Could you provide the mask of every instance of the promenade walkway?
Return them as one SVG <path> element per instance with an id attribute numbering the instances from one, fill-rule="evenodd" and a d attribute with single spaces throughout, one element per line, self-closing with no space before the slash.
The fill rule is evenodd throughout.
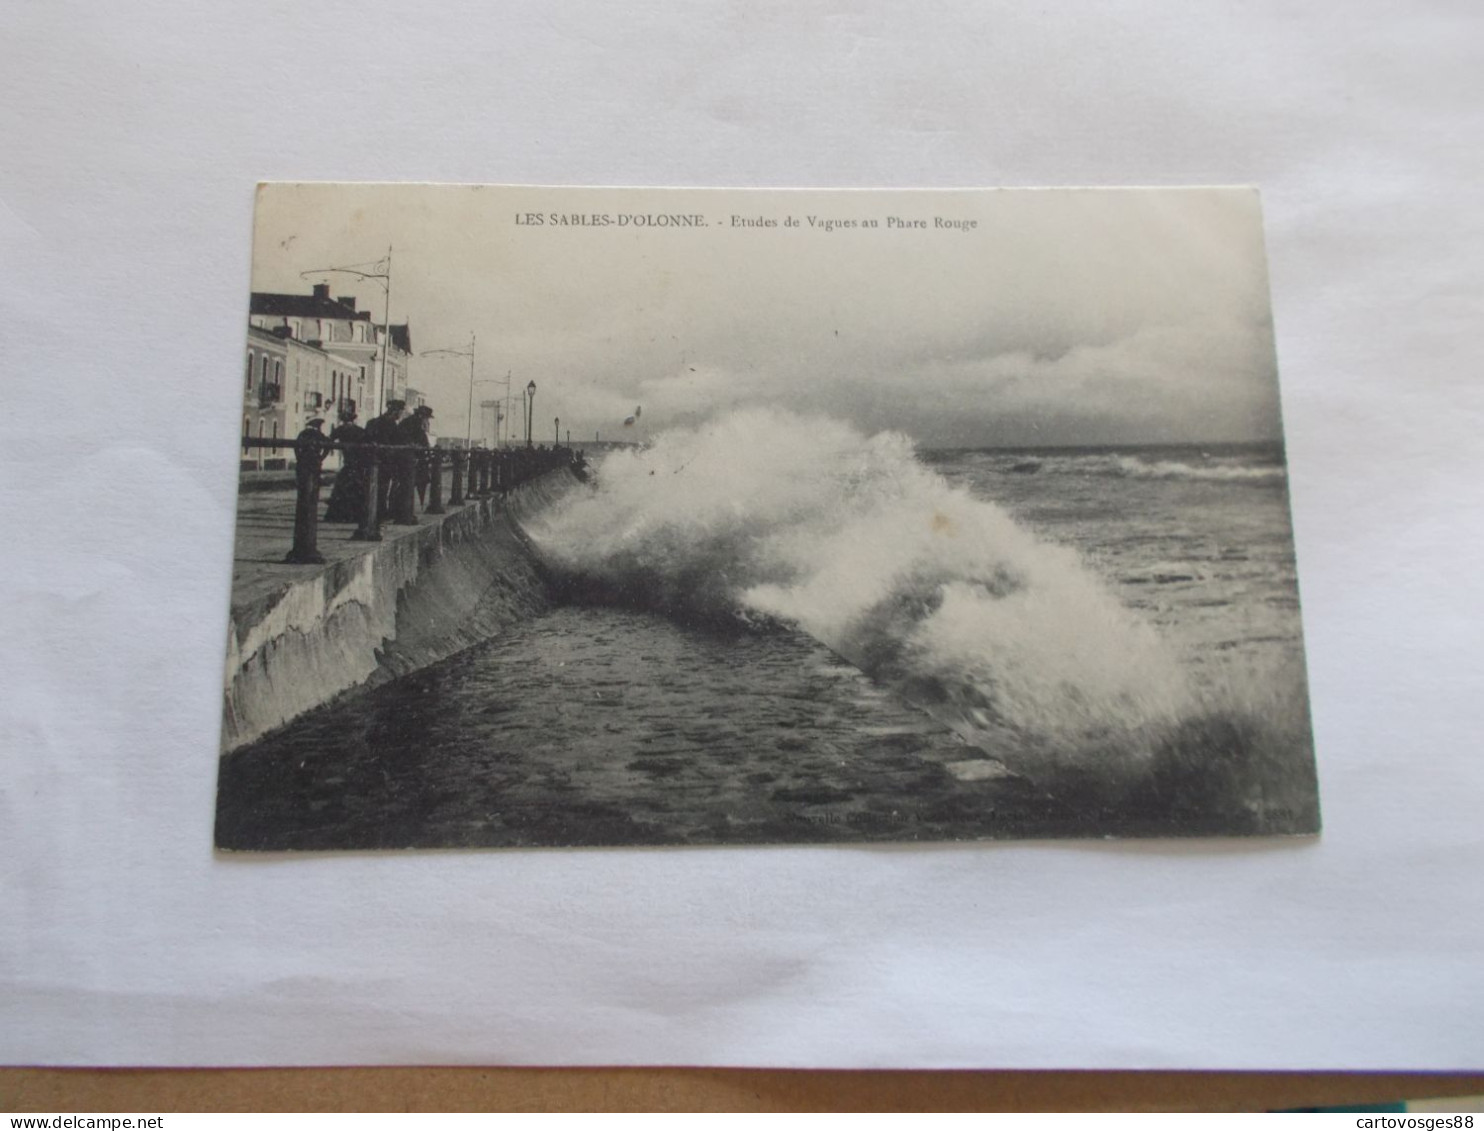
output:
<path id="1" fill-rule="evenodd" d="M 473 507 L 499 508 L 508 490 L 559 467 L 570 467 L 582 474 L 583 455 L 569 448 L 537 448 L 453 453 L 450 466 L 440 450 L 419 453 L 419 459 L 431 460 L 430 484 L 425 503 L 418 502 L 410 484 L 410 453 L 404 494 L 399 505 L 394 491 L 390 513 L 379 522 L 380 541 L 352 539 L 357 527 L 349 523 L 323 522 L 333 476 L 323 476 L 318 500 L 310 504 L 307 486 L 275 488 L 256 483 L 239 491 L 233 571 L 232 609 L 245 607 L 348 559 L 356 558 Z M 323 561 L 301 564 L 284 561 L 291 546 L 298 557 L 298 541 L 302 536 Z M 397 523 L 392 516 L 399 514 L 414 516 L 416 522 Z M 341 446 L 328 442 L 316 446 L 323 452 Z M 244 446 L 263 445 L 266 441 L 244 438 Z M 399 452 L 397 448 L 371 450 Z"/>
<path id="2" fill-rule="evenodd" d="M 326 564 L 286 564 L 283 558 L 293 542 L 296 490 L 289 488 L 279 490 L 262 490 L 239 493 L 233 565 L 232 607 L 244 606 L 302 579 L 324 572 L 331 564 L 372 553 L 376 548 L 396 539 L 413 535 L 423 526 L 438 523 L 470 507 L 499 504 L 497 495 L 452 506 L 445 502 L 446 514 L 418 514 L 419 526 L 386 523 L 381 526 L 382 543 L 350 540 L 355 524 L 319 524 L 318 549 Z M 322 497 L 328 497 L 328 486 L 322 492 Z"/>

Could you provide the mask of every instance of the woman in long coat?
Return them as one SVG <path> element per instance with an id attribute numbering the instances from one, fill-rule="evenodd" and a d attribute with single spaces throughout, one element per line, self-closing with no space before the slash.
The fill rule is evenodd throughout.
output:
<path id="1" fill-rule="evenodd" d="M 361 524 L 364 517 L 366 483 L 369 464 L 368 453 L 363 449 L 350 448 L 343 451 L 341 468 L 335 477 L 323 522 Z M 355 423 L 356 415 L 355 410 L 347 409 L 340 412 L 340 423 L 331 431 L 330 440 L 348 444 L 365 443 L 367 431 Z"/>

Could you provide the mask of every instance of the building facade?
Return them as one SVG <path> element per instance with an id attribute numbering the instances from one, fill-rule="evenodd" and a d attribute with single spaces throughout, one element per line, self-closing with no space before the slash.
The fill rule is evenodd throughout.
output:
<path id="1" fill-rule="evenodd" d="M 362 422 L 378 414 L 386 400 L 402 397 L 409 383 L 411 353 L 409 324 L 391 325 L 389 334 L 371 320 L 370 312 L 357 310 L 355 296 L 331 297 L 328 284 L 316 284 L 309 295 L 254 292 L 251 297 L 249 324 L 287 340 L 303 343 L 332 354 L 348 363 L 348 373 L 339 373 L 333 387 L 324 390 L 329 402 L 338 407 L 352 401 Z M 385 360 L 385 389 L 380 389 L 382 354 Z"/>
<path id="2" fill-rule="evenodd" d="M 359 362 L 287 335 L 250 324 L 248 334 L 243 410 L 243 435 L 263 439 L 283 438 L 290 444 L 311 418 L 322 415 L 332 426 L 342 409 L 358 410 L 357 396 L 364 385 Z M 243 448 L 241 465 L 244 470 L 273 470 L 293 466 L 295 456 L 291 445 L 280 449 Z"/>

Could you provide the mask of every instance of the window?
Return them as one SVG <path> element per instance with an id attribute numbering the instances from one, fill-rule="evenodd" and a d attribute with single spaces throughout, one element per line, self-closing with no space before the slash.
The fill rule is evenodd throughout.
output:
<path id="1" fill-rule="evenodd" d="M 254 368 L 254 353 L 249 349 L 247 357 L 246 390 L 250 392 L 253 386 Z"/>

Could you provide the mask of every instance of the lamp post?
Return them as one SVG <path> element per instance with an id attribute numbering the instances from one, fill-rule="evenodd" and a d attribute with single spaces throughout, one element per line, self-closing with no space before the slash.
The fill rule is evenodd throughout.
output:
<path id="1" fill-rule="evenodd" d="M 528 449 L 533 446 L 532 430 L 534 398 L 536 391 L 536 383 L 532 380 L 526 387 L 526 441 Z"/>
<path id="2" fill-rule="evenodd" d="M 469 373 L 468 410 L 466 425 L 466 447 L 472 447 L 472 415 L 475 380 L 475 356 L 476 336 L 471 330 L 470 345 L 468 351 L 449 348 L 441 348 L 422 351 L 419 356 L 427 357 L 436 355 L 460 357 L 468 357 L 470 366 Z"/>
<path id="3" fill-rule="evenodd" d="M 379 351 L 379 367 L 377 401 L 377 416 L 385 409 L 386 391 L 386 361 L 391 345 L 389 318 L 391 283 L 392 248 L 390 244 L 385 258 L 372 263 L 309 270 L 300 273 L 301 278 L 332 273 L 343 273 L 374 281 L 383 288 L 385 295 L 384 314 L 382 327 L 384 340 Z M 362 269 L 369 266 L 369 272 Z"/>

